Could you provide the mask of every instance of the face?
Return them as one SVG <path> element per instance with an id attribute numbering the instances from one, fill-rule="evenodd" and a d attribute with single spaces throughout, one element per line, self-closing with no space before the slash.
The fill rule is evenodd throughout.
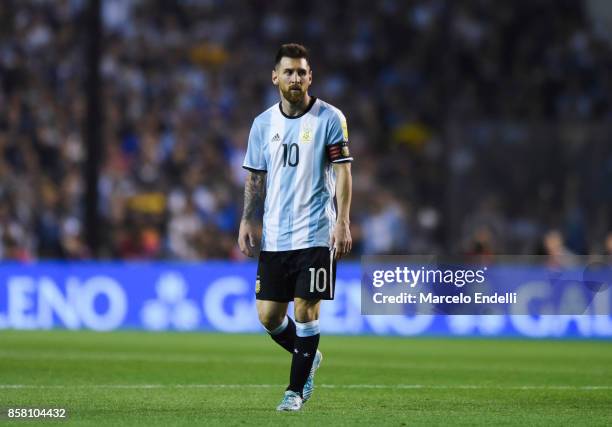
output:
<path id="1" fill-rule="evenodd" d="M 295 58 L 283 57 L 279 63 L 272 72 L 272 81 L 275 86 L 278 86 L 283 97 L 289 102 L 293 104 L 300 103 L 304 98 L 312 81 L 312 72 L 305 58 Z"/>

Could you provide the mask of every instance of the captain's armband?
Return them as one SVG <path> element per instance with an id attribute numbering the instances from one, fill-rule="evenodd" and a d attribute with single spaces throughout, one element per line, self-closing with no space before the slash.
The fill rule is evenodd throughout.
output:
<path id="1" fill-rule="evenodd" d="M 347 141 L 342 141 L 337 143 L 333 144 L 327 146 L 327 152 L 328 158 L 330 162 L 335 163 L 352 162 L 353 158 L 351 157 Z"/>

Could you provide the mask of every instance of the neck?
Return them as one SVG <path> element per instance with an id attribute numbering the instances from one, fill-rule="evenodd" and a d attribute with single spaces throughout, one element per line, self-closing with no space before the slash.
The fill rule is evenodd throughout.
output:
<path id="1" fill-rule="evenodd" d="M 301 102 L 295 103 L 291 103 L 288 101 L 281 95 L 281 103 L 282 111 L 288 116 L 292 117 L 297 116 L 303 113 L 307 108 L 311 101 L 310 95 L 307 92 Z"/>

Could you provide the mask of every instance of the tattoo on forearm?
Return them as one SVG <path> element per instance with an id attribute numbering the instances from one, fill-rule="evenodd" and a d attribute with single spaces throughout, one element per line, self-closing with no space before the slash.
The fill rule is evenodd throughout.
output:
<path id="1" fill-rule="evenodd" d="M 263 206 L 263 202 L 265 197 L 265 189 L 266 173 L 249 173 L 245 183 L 244 208 L 242 218 L 244 220 L 255 220 L 257 214 Z"/>

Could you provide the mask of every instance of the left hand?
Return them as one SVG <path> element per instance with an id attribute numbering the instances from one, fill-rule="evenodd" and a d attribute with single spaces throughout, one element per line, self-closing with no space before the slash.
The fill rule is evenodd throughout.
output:
<path id="1" fill-rule="evenodd" d="M 331 241 L 331 247 L 336 249 L 335 254 L 335 259 L 339 259 L 351 252 L 352 246 L 352 241 L 349 224 L 346 222 L 337 222 L 334 229 Z"/>

